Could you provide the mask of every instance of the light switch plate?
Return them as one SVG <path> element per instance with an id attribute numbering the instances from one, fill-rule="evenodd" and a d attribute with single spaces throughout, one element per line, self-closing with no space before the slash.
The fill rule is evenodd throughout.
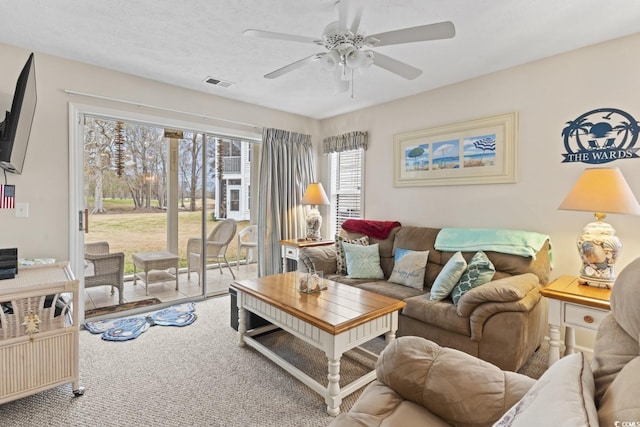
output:
<path id="1" fill-rule="evenodd" d="M 17 217 L 21 217 L 25 218 L 29 217 L 29 203 L 23 203 L 16 203 L 15 206 L 15 216 Z"/>

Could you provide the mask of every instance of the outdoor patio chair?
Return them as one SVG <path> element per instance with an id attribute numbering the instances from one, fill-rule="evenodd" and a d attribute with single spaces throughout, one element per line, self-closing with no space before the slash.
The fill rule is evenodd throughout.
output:
<path id="1" fill-rule="evenodd" d="M 251 252 L 251 260 L 255 256 L 257 256 L 257 225 L 250 225 L 242 230 L 238 233 L 237 264 L 238 271 L 240 267 L 240 257 L 242 248 L 246 248 L 246 252 L 245 265 L 248 265 L 249 261 L 249 255 Z"/>
<path id="2" fill-rule="evenodd" d="M 86 261 L 92 265 L 93 275 L 84 275 L 85 288 L 101 286 L 111 286 L 111 294 L 113 295 L 116 287 L 119 293 L 118 298 L 119 304 L 123 304 L 124 274 L 124 252 L 109 253 L 109 242 L 104 242 L 88 243 L 85 244 L 85 252 L 84 256 Z M 91 266 L 87 265 L 87 271 L 90 273 L 88 269 Z"/>
<path id="3" fill-rule="evenodd" d="M 233 219 L 226 219 L 216 226 L 207 237 L 205 247 L 205 262 L 214 259 L 218 262 L 218 266 L 220 270 L 220 274 L 222 274 L 222 260 L 226 264 L 234 280 L 235 276 L 226 258 L 226 252 L 229 244 L 235 236 L 237 229 L 237 222 Z M 200 256 L 202 248 L 202 238 L 189 238 L 187 244 L 187 276 L 189 280 L 191 271 L 197 271 L 200 279 L 201 275 L 201 267 Z"/>

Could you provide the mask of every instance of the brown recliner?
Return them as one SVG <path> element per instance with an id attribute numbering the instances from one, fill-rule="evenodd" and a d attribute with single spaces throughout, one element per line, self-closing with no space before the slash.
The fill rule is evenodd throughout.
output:
<path id="1" fill-rule="evenodd" d="M 340 415 L 331 423 L 331 427 L 354 426 L 492 426 L 505 426 L 509 425 L 632 426 L 640 422 L 640 395 L 636 392 L 640 372 L 640 257 L 623 270 L 616 281 L 611 294 L 611 311 L 599 325 L 591 364 L 581 352 L 561 359 L 549 368 L 538 381 L 517 373 L 502 370 L 491 364 L 456 350 L 443 347 L 419 337 L 402 337 L 391 343 L 382 353 L 376 365 L 377 379 L 367 387 L 349 412 Z"/>

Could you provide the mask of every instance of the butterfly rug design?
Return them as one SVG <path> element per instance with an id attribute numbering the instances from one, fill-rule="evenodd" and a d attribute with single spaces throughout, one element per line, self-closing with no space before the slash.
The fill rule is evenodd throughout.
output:
<path id="1" fill-rule="evenodd" d="M 153 312 L 145 316 L 136 316 L 118 319 L 111 319 L 92 322 L 86 322 L 84 325 L 87 330 L 94 334 L 101 334 L 102 340 L 115 341 L 124 341 L 135 339 L 152 326 L 158 325 L 165 326 L 187 326 L 194 322 L 197 318 L 194 303 L 184 303 Z"/>

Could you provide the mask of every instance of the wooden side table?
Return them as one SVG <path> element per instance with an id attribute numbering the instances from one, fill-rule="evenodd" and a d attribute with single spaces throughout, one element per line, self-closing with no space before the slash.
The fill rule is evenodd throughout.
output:
<path id="1" fill-rule="evenodd" d="M 299 250 L 304 247 L 321 246 L 330 245 L 336 243 L 332 240 L 317 240 L 295 239 L 289 240 L 280 240 L 282 261 L 283 271 L 285 274 L 288 270 L 287 265 L 287 259 L 298 261 L 299 257 Z"/>
<path id="2" fill-rule="evenodd" d="M 559 360 L 561 353 L 560 328 L 565 327 L 565 354 L 571 354 L 575 352 L 575 334 L 574 327 L 593 332 L 597 331 L 600 321 L 610 312 L 610 289 L 593 287 L 581 283 L 578 277 L 572 276 L 560 276 L 541 290 L 541 294 L 549 299 L 548 316 L 550 344 L 549 366 Z"/>

